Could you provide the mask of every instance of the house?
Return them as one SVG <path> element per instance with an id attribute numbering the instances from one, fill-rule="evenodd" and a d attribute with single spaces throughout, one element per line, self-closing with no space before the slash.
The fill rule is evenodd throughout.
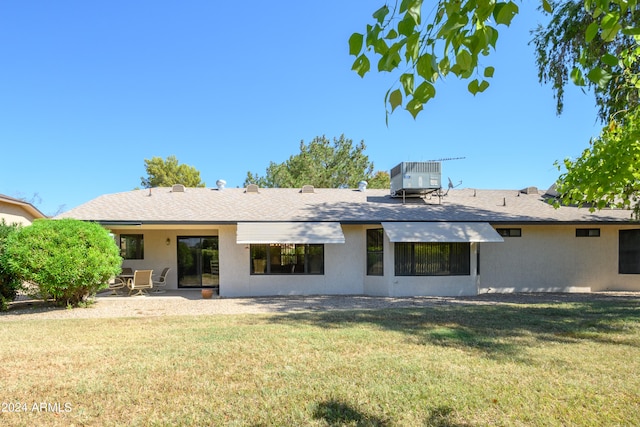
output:
<path id="1" fill-rule="evenodd" d="M 187 188 L 177 185 L 171 188 L 153 188 L 100 196 L 57 217 L 99 222 L 114 234 L 124 259 L 124 268 L 160 270 L 171 266 L 167 289 L 219 288 L 220 295 L 228 297 L 247 296 L 331 294 L 358 294 L 382 296 L 459 296 L 490 292 L 582 292 L 611 290 L 640 291 L 640 224 L 631 220 L 630 211 L 611 209 L 595 212 L 570 206 L 556 209 L 548 201 L 550 195 L 536 189 L 502 190 L 448 189 L 410 197 L 392 197 L 389 190 L 302 188 L 259 188 L 253 184 L 244 189 Z"/>
<path id="2" fill-rule="evenodd" d="M 29 225 L 36 219 L 41 218 L 45 218 L 46 216 L 30 203 L 4 195 L 0 194 L 0 220 L 4 219 L 7 224 L 11 224 L 16 223 L 22 225 Z"/>

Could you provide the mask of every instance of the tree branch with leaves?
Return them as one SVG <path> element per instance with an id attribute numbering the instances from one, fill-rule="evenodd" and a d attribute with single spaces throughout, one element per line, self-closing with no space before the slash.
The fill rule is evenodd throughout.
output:
<path id="1" fill-rule="evenodd" d="M 428 13 L 427 21 L 423 19 L 423 0 L 404 0 L 391 5 L 385 4 L 373 13 L 374 22 L 366 26 L 365 33 L 353 33 L 349 40 L 349 52 L 356 57 L 352 69 L 363 77 L 371 70 L 371 61 L 377 59 L 378 72 L 399 72 L 399 87 L 389 89 L 384 98 L 387 109 L 387 117 L 401 105 L 415 118 L 426 103 L 436 96 L 435 83 L 440 78 L 452 74 L 462 79 L 470 79 L 468 89 L 473 95 L 484 91 L 489 87 L 489 79 L 493 77 L 494 66 L 479 66 L 479 56 L 488 56 L 491 50 L 495 49 L 498 36 L 497 26 L 508 26 L 520 9 L 515 2 L 439 0 Z"/>
<path id="2" fill-rule="evenodd" d="M 557 182 L 562 203 L 576 203 L 597 208 L 608 205 L 631 208 L 640 215 L 640 178 L 634 165 L 637 159 L 634 155 L 637 143 L 638 109 L 640 94 L 640 11 L 637 0 L 541 0 L 539 9 L 550 16 L 550 23 L 533 31 L 540 82 L 552 84 L 557 103 L 557 113 L 562 113 L 565 87 L 569 81 L 593 91 L 600 119 L 607 125 L 578 160 L 566 160 L 559 165 L 566 168 Z M 353 33 L 349 39 L 349 52 L 356 57 L 351 68 L 363 77 L 371 70 L 371 63 L 377 61 L 377 71 L 398 74 L 397 84 L 388 89 L 384 97 L 387 125 L 390 114 L 401 106 L 415 118 L 436 95 L 437 80 L 450 75 L 468 81 L 468 91 L 475 95 L 488 89 L 495 70 L 493 66 L 480 65 L 479 57 L 488 57 L 497 46 L 498 32 L 509 26 L 520 10 L 515 1 L 475 0 L 439 0 L 426 6 L 422 0 L 402 0 L 386 3 L 372 14 L 373 20 L 363 33 Z M 618 160 L 629 155 L 628 164 Z M 598 176 L 599 180 L 588 180 L 588 176 Z M 614 180 L 604 186 L 606 179 Z"/>
<path id="3" fill-rule="evenodd" d="M 640 71 L 638 62 L 628 57 L 638 45 L 636 38 L 639 30 L 633 26 L 640 18 L 637 10 L 611 8 L 609 12 L 586 9 L 584 1 L 570 0 L 552 2 L 553 12 L 547 26 L 539 26 L 533 31 L 536 61 L 538 68 L 539 82 L 551 85 L 557 102 L 557 113 L 561 115 L 564 105 L 564 88 L 570 82 L 593 91 L 600 120 L 605 124 L 614 114 L 638 103 L 638 89 L 635 85 Z"/>
<path id="4" fill-rule="evenodd" d="M 632 210 L 634 218 L 640 218 L 640 108 L 636 107 L 626 115 L 625 125 L 613 120 L 604 128 L 599 136 L 591 141 L 590 146 L 575 160 L 567 159 L 557 166 L 566 168 L 566 172 L 561 175 L 558 181 L 556 190 L 563 198 L 555 204 L 574 204 L 581 207 L 587 207 L 592 211 L 610 207 Z"/>

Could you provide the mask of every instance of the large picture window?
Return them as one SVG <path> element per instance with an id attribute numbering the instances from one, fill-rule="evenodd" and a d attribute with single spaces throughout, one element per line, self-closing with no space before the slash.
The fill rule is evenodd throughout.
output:
<path id="1" fill-rule="evenodd" d="M 470 243 L 423 243 L 395 243 L 394 247 L 395 263 L 395 276 L 435 276 L 458 275 L 470 275 Z"/>
<path id="2" fill-rule="evenodd" d="M 634 229 L 630 230 L 619 230 L 619 274 L 640 274 L 640 229 Z"/>
<path id="3" fill-rule="evenodd" d="M 383 229 L 367 229 L 367 275 L 380 276 L 384 275 L 383 262 L 383 247 L 384 249 Z"/>
<path id="4" fill-rule="evenodd" d="M 120 254 L 123 259 L 144 259 L 144 240 L 142 234 L 130 234 L 126 235 L 120 235 Z"/>
<path id="5" fill-rule="evenodd" d="M 324 245 L 320 244 L 250 244 L 251 268 L 251 274 L 324 274 Z"/>

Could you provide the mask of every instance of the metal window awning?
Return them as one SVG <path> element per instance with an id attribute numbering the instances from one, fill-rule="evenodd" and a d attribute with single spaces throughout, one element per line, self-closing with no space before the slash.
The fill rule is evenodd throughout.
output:
<path id="1" fill-rule="evenodd" d="M 391 242 L 503 242 L 504 240 L 489 223 L 457 222 L 396 222 L 392 223 L 386 222 L 381 224 Z"/>
<path id="2" fill-rule="evenodd" d="M 345 238 L 339 222 L 272 222 L 248 223 L 237 223 L 237 244 L 264 244 L 279 243 L 283 244 L 292 243 L 307 244 L 305 243 L 328 244 L 345 244 Z"/>

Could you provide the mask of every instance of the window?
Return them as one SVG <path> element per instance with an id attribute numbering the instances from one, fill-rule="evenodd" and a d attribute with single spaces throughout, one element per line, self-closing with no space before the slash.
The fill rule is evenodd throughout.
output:
<path id="1" fill-rule="evenodd" d="M 324 245 L 320 244 L 250 244 L 251 270 L 251 274 L 324 274 Z"/>
<path id="2" fill-rule="evenodd" d="M 120 251 L 122 258 L 127 259 L 144 259 L 144 240 L 142 234 L 133 234 L 129 235 L 120 235 Z"/>
<path id="3" fill-rule="evenodd" d="M 384 242 L 383 235 L 383 228 L 378 229 L 367 229 L 367 275 L 380 276 L 384 276 L 383 263 L 383 246 Z"/>
<path id="4" fill-rule="evenodd" d="M 520 228 L 497 228 L 496 231 L 503 237 L 521 237 L 522 233 Z"/>
<path id="5" fill-rule="evenodd" d="M 619 274 L 640 274 L 640 229 L 634 229 L 630 230 L 619 230 Z"/>
<path id="6" fill-rule="evenodd" d="M 470 243 L 396 243 L 394 248 L 395 256 L 395 276 L 428 276 L 461 275 L 470 275 Z"/>
<path id="7" fill-rule="evenodd" d="M 576 231 L 576 237 L 600 237 L 600 229 L 598 228 L 577 228 Z"/>

